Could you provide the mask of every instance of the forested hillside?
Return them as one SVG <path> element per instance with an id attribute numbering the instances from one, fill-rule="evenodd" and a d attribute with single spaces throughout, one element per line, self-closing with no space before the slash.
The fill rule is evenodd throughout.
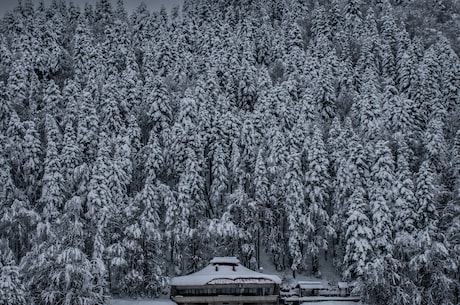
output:
<path id="1" fill-rule="evenodd" d="M 268 255 L 278 269 L 319 276 L 320 262 L 328 258 L 346 281 L 355 281 L 368 304 L 459 304 L 460 228 L 460 69 L 459 57 L 460 7 L 457 1 L 314 0 L 186 0 L 182 8 L 149 12 L 144 4 L 128 14 L 121 1 L 99 0 L 95 6 L 78 7 L 60 0 L 48 6 L 21 0 L 15 10 L 5 14 L 0 26 L 0 304 L 102 304 L 110 294 L 157 295 L 167 287 L 169 277 L 200 269 L 215 255 L 236 256 L 248 267 L 257 269 L 261 254 Z"/>

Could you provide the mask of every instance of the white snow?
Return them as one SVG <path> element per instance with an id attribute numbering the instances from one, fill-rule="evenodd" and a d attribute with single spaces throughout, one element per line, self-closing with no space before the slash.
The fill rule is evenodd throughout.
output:
<path id="1" fill-rule="evenodd" d="M 169 299 L 163 298 L 159 298 L 157 299 L 113 299 L 109 301 L 109 305 L 178 305 Z M 302 303 L 302 305 L 363 305 L 362 303 L 349 301 L 322 301 L 320 302 L 312 302 Z"/>
<path id="2" fill-rule="evenodd" d="M 215 257 L 209 262 L 212 264 L 232 264 L 237 265 L 241 262 L 235 257 Z"/>
<path id="3" fill-rule="evenodd" d="M 319 302 L 309 302 L 303 303 L 300 305 L 364 305 L 364 304 L 360 302 L 346 301 L 323 301 Z"/>
<path id="4" fill-rule="evenodd" d="M 111 299 L 109 302 L 110 305 L 177 305 L 177 304 L 168 298 L 145 299 L 127 299 L 129 298 L 124 299 L 120 299 L 114 298 L 116 299 Z"/>
<path id="5" fill-rule="evenodd" d="M 189 275 L 172 278 L 171 285 L 176 286 L 192 286 L 210 284 L 221 282 L 218 280 L 232 281 L 234 282 L 243 280 L 247 283 L 249 281 L 259 283 L 267 280 L 279 284 L 281 283 L 281 279 L 276 275 L 272 275 L 255 272 L 239 264 L 237 265 L 227 265 L 211 264 L 199 271 Z M 223 263 L 223 260 L 217 260 L 222 263 Z M 236 261 L 232 260 L 232 264 Z"/>

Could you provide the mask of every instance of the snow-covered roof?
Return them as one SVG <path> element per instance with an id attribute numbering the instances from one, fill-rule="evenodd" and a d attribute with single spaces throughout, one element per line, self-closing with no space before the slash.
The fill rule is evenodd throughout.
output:
<path id="1" fill-rule="evenodd" d="M 230 264 L 237 265 L 241 262 L 235 257 L 215 257 L 209 262 L 212 264 Z"/>
<path id="2" fill-rule="evenodd" d="M 278 276 L 260 273 L 254 271 L 242 266 L 236 258 L 222 257 L 215 257 L 208 266 L 199 271 L 189 275 L 176 277 L 172 278 L 171 283 L 172 286 L 195 286 L 225 284 L 262 284 L 273 283 L 280 284 L 281 280 Z"/>
<path id="3" fill-rule="evenodd" d="M 343 289 L 349 288 L 348 287 L 348 283 L 346 282 L 338 282 L 338 288 Z"/>

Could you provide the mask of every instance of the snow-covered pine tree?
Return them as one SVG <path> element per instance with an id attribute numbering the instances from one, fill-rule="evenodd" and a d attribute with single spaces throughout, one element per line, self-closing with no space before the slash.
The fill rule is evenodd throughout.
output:
<path id="1" fill-rule="evenodd" d="M 329 162 L 327 153 L 323 139 L 322 130 L 317 126 L 313 126 L 313 135 L 304 148 L 306 153 L 304 182 L 305 188 L 306 210 L 306 215 L 307 227 L 304 229 L 308 237 L 306 245 L 307 254 L 312 257 L 312 272 L 316 274 L 319 271 L 318 258 L 320 251 L 328 249 L 328 238 L 334 235 L 333 227 L 330 224 L 328 211 L 330 207 L 329 196 L 330 189 Z"/>
<path id="2" fill-rule="evenodd" d="M 303 243 L 307 241 L 307 236 L 303 233 L 305 229 L 309 229 L 309 233 L 315 230 L 314 223 L 306 218 L 305 213 L 307 208 L 305 205 L 305 191 L 303 185 L 301 162 L 301 155 L 299 151 L 292 147 L 290 148 L 288 159 L 288 166 L 284 180 L 285 180 L 285 196 L 284 209 L 287 231 L 283 232 L 286 237 L 286 241 L 285 249 L 289 254 L 289 264 L 295 278 L 296 271 L 305 268 L 302 264 L 303 262 Z M 281 226 L 284 230 L 284 226 Z"/>
<path id="3" fill-rule="evenodd" d="M 394 248 L 393 229 L 393 216 L 391 208 L 394 204 L 394 187 L 395 183 L 394 162 L 392 154 L 387 142 L 383 140 L 378 140 L 373 148 L 368 192 L 373 236 L 372 244 L 373 252 L 371 258 L 366 266 L 365 278 L 365 284 L 362 288 L 364 294 L 374 302 L 384 304 L 391 295 L 395 293 L 399 281 L 398 268 L 398 261 L 393 258 Z"/>
<path id="4" fill-rule="evenodd" d="M 444 134 L 444 126 L 443 119 L 439 117 L 433 117 L 428 123 L 425 131 L 423 134 L 423 142 L 426 152 L 426 157 L 434 168 L 435 170 L 440 172 L 444 170 L 446 166 L 447 149 L 447 145 Z"/>
<path id="5" fill-rule="evenodd" d="M 21 180 L 24 182 L 25 191 L 30 201 L 34 202 L 39 195 L 38 191 L 40 187 L 41 174 L 43 170 L 41 143 L 38 132 L 36 129 L 36 124 L 32 121 L 28 121 L 24 123 L 26 129 L 22 145 L 23 151 L 21 156 L 22 170 L 22 174 L 23 176 Z"/>
<path id="6" fill-rule="evenodd" d="M 343 274 L 345 278 L 354 280 L 362 278 L 362 277 L 366 271 L 366 265 L 370 260 L 373 253 L 372 241 L 373 237 L 371 222 L 368 217 L 369 209 L 369 205 L 365 197 L 365 192 L 363 188 L 358 186 L 348 200 L 347 218 L 345 224 L 346 228 L 347 228 L 343 238 L 346 245 L 343 261 L 344 270 Z"/>
<path id="7" fill-rule="evenodd" d="M 55 120 L 51 115 L 47 115 L 46 118 L 46 155 L 44 165 L 44 174 L 42 180 L 43 185 L 40 199 L 39 200 L 40 210 L 44 219 L 47 221 L 54 221 L 59 215 L 61 213 L 64 206 L 65 194 L 65 190 L 64 179 L 61 161 L 59 157 L 59 151 L 58 149 L 59 143 L 55 141 L 61 136 Z"/>
<path id="8" fill-rule="evenodd" d="M 74 170 L 81 164 L 82 160 L 82 155 L 81 150 L 76 140 L 76 131 L 71 120 L 66 122 L 63 138 L 63 148 L 61 152 L 60 161 L 63 169 L 62 172 L 64 180 L 66 194 L 71 194 L 75 189 Z"/>
<path id="9" fill-rule="evenodd" d="M 224 206 L 224 197 L 228 187 L 229 172 L 228 167 L 228 157 L 225 152 L 222 144 L 217 144 L 213 152 L 212 157 L 212 170 L 211 174 L 212 176 L 211 193 L 210 197 L 212 201 L 212 214 L 217 216 L 221 216 L 221 212 Z"/>
<path id="10" fill-rule="evenodd" d="M 79 109 L 77 125 L 76 130 L 76 139 L 78 144 L 81 148 L 83 160 L 84 162 L 92 161 L 96 158 L 97 148 L 97 143 L 99 123 L 99 119 L 97 113 L 94 99 L 89 91 L 85 88 L 80 96 L 81 102 Z"/>
<path id="11" fill-rule="evenodd" d="M 395 254 L 399 255 L 401 260 L 407 260 L 411 255 L 414 246 L 414 236 L 416 233 L 416 224 L 418 220 L 418 214 L 416 210 L 416 205 L 415 188 L 413 180 L 413 174 L 410 169 L 405 155 L 398 151 L 395 191 L 394 220 L 395 244 Z"/>
<path id="12" fill-rule="evenodd" d="M 22 305 L 26 304 L 26 292 L 20 274 L 20 270 L 16 264 L 13 253 L 8 245 L 8 241 L 0 238 L 0 303 L 6 305 Z"/>
<path id="13" fill-rule="evenodd" d="M 411 258 L 409 264 L 410 269 L 415 275 L 413 280 L 417 286 L 423 288 L 420 298 L 426 299 L 429 303 L 434 303 L 438 301 L 445 302 L 449 302 L 454 299 L 455 290 L 457 286 L 455 279 L 451 278 L 448 271 L 453 261 L 449 254 L 449 244 L 439 229 L 439 218 L 438 195 L 440 190 L 435 177 L 430 161 L 425 160 L 421 165 L 417 174 L 416 181 L 416 193 L 418 218 L 417 225 L 417 234 L 415 240 L 417 246 L 417 250 Z"/>
<path id="14" fill-rule="evenodd" d="M 379 140 L 373 148 L 373 159 L 370 171 L 369 190 L 368 190 L 370 206 L 370 213 L 373 226 L 373 236 L 374 234 L 373 246 L 376 256 L 391 254 L 392 250 L 393 232 L 393 218 L 390 207 L 392 207 L 394 203 L 393 187 L 395 183 L 394 166 L 394 160 L 390 149 L 386 141 Z"/>

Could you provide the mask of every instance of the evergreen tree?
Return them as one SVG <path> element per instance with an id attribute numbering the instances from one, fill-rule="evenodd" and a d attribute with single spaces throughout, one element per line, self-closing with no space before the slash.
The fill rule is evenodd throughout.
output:
<path id="1" fill-rule="evenodd" d="M 413 244 L 414 233 L 416 233 L 417 213 L 415 209 L 416 205 L 415 188 L 413 181 L 412 174 L 405 156 L 401 154 L 402 155 L 398 155 L 397 170 L 397 182 L 395 187 L 394 226 L 394 230 L 396 233 L 395 241 L 400 251 L 409 251 Z"/>
<path id="2" fill-rule="evenodd" d="M 23 175 L 22 180 L 25 186 L 25 191 L 28 196 L 30 201 L 32 202 L 36 200 L 38 195 L 38 191 L 40 187 L 41 174 L 43 169 L 42 164 L 42 154 L 41 143 L 36 127 L 35 123 L 33 121 L 29 121 L 24 124 L 27 128 L 24 137 L 23 152 L 21 157 L 22 159 L 22 171 Z"/>
<path id="3" fill-rule="evenodd" d="M 432 118 L 428 123 L 427 129 L 424 133 L 423 140 L 424 144 L 427 154 L 427 158 L 431 163 L 438 171 L 442 171 L 445 167 L 447 150 L 447 146 L 444 135 L 443 127 L 444 125 L 440 118 Z"/>
<path id="4" fill-rule="evenodd" d="M 80 16 L 78 24 L 75 31 L 74 43 L 72 55 L 73 55 L 74 78 L 82 87 L 85 86 L 90 78 L 90 73 L 92 69 L 96 66 L 97 54 L 97 50 L 95 46 L 94 38 L 91 33 L 88 23 L 86 19 Z"/>
<path id="5" fill-rule="evenodd" d="M 434 225 L 433 221 L 438 218 L 438 214 L 435 202 L 435 199 L 439 190 L 436 188 L 435 179 L 431 165 L 429 161 L 424 161 L 420 167 L 417 174 L 416 183 L 416 191 L 415 195 L 417 199 L 417 212 L 418 216 L 417 227 L 420 229 L 424 229 L 430 227 Z M 434 228 L 429 229 L 434 231 Z"/>
<path id="6" fill-rule="evenodd" d="M 347 217 L 345 224 L 347 229 L 344 236 L 346 244 L 344 259 L 343 263 L 345 268 L 344 273 L 344 278 L 354 279 L 362 277 L 366 271 L 366 265 L 370 260 L 373 253 L 372 240 L 373 236 L 371 222 L 368 217 L 368 204 L 364 196 L 364 191 L 361 187 L 357 187 L 349 199 Z"/>
<path id="7" fill-rule="evenodd" d="M 79 107 L 76 136 L 78 144 L 81 148 L 85 161 L 92 160 L 95 158 L 97 147 L 97 139 L 99 120 L 94 103 L 94 99 L 89 92 L 85 89 L 82 93 L 80 97 L 81 101 L 81 106 Z"/>
<path id="8" fill-rule="evenodd" d="M 53 221 L 59 216 L 63 209 L 65 197 L 64 180 L 61 161 L 59 157 L 58 143 L 56 141 L 56 137 L 61 133 L 57 129 L 56 123 L 51 115 L 47 115 L 46 119 L 47 147 L 46 155 L 44 165 L 44 174 L 42 180 L 43 185 L 40 200 L 39 200 L 43 217 L 48 221 Z"/>
<path id="9" fill-rule="evenodd" d="M 52 80 L 51 80 L 45 90 L 43 98 L 43 108 L 46 114 L 51 115 L 59 126 L 61 125 L 63 118 L 62 111 L 63 113 L 63 101 L 62 97 L 61 92 L 57 84 Z"/>
<path id="10" fill-rule="evenodd" d="M 169 127 L 171 123 L 172 119 L 172 115 L 171 102 L 165 87 L 166 86 L 162 85 L 159 79 L 149 80 L 155 83 L 146 86 L 153 86 L 149 90 L 145 92 L 145 102 L 149 108 L 148 113 L 149 118 L 148 119 L 149 123 L 152 127 L 155 132 L 160 133 Z"/>
<path id="11" fill-rule="evenodd" d="M 313 273 L 317 272 L 319 267 L 317 261 L 317 257 L 320 251 L 329 249 L 327 239 L 335 233 L 329 222 L 329 216 L 327 211 L 329 207 L 329 201 L 330 181 L 328 169 L 329 169 L 329 162 L 322 136 L 322 132 L 316 125 L 313 129 L 313 135 L 309 143 L 306 153 L 305 192 L 307 207 L 306 216 L 308 225 L 306 229 L 308 236 L 307 251 L 312 257 L 312 269 Z"/>
<path id="12" fill-rule="evenodd" d="M 213 209 L 212 213 L 220 217 L 220 212 L 223 208 L 224 201 L 224 197 L 228 187 L 228 177 L 229 179 L 227 156 L 226 156 L 222 146 L 218 144 L 212 155 L 213 160 L 212 163 L 213 164 L 212 171 L 211 198 L 213 202 Z"/>
<path id="13" fill-rule="evenodd" d="M 11 250 L 8 246 L 8 242 L 2 239 L 0 242 L 0 284 L 1 282 L 0 291 L 0 303 L 7 305 L 21 305 L 26 304 L 26 296 L 25 289 L 20 276 L 20 270 L 16 264 L 13 254 Z"/>
<path id="14" fill-rule="evenodd" d="M 301 172 L 300 154 L 298 151 L 291 149 L 289 157 L 289 167 L 285 177 L 286 185 L 286 195 L 284 208 L 287 225 L 287 249 L 290 256 L 290 266 L 294 276 L 296 271 L 302 267 L 301 265 L 303 260 L 302 245 L 306 240 L 306 236 L 302 232 L 301 228 L 309 225 L 310 232 L 315 231 L 314 224 L 305 217 L 305 201 Z"/>
<path id="15" fill-rule="evenodd" d="M 393 217 L 390 208 L 393 204 L 394 197 L 393 188 L 395 182 L 394 171 L 394 161 L 390 150 L 385 141 L 378 141 L 374 148 L 374 162 L 370 170 L 369 196 L 371 211 L 371 216 L 373 227 L 373 236 L 374 234 L 373 247 L 376 255 L 384 255 L 391 254 L 392 248 Z"/>

